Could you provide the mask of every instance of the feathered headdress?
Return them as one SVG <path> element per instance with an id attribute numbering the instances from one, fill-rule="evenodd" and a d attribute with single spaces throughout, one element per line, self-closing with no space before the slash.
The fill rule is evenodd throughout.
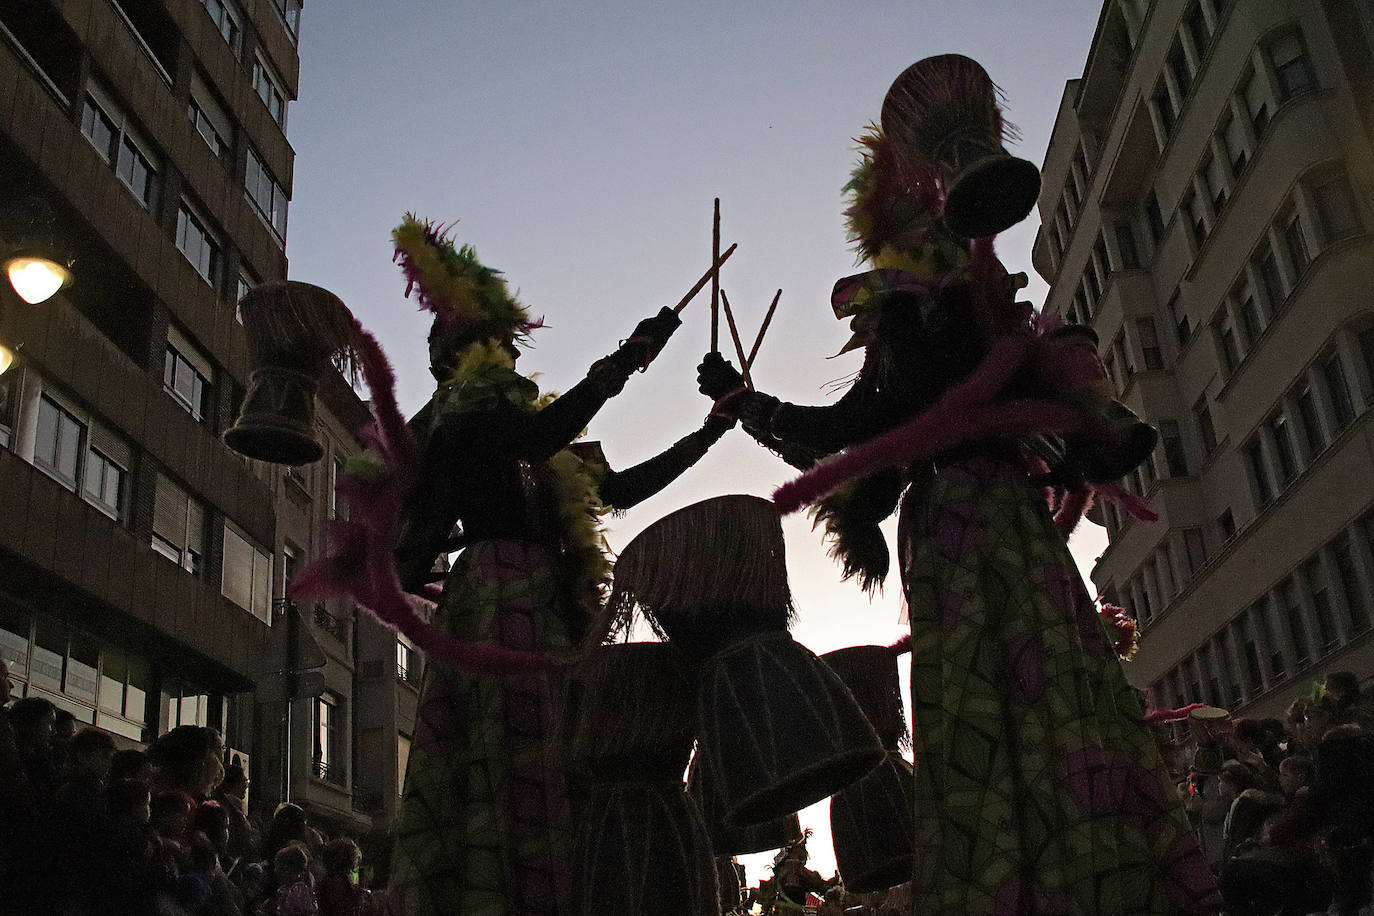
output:
<path id="1" fill-rule="evenodd" d="M 399 263 L 407 280 L 406 297 L 415 291 L 421 309 L 434 313 L 446 337 L 460 335 L 470 340 L 497 339 L 525 340 L 530 331 L 543 325 L 542 319 L 534 319 L 510 292 L 501 271 L 483 265 L 470 245 L 455 248 L 450 236 L 453 225 L 419 220 L 413 213 L 407 213 L 403 222 L 391 232 L 396 251 L 392 260 Z"/>

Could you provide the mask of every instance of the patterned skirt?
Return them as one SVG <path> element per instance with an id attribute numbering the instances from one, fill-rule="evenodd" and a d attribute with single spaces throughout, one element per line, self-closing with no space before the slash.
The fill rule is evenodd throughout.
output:
<path id="1" fill-rule="evenodd" d="M 1129 683 L 1040 492 L 1019 470 L 1004 462 L 974 458 L 943 468 L 931 483 L 928 498 L 904 503 L 898 538 L 913 639 L 912 682 L 916 779 L 914 913 L 1005 916 L 1205 913 L 1219 910 L 1221 901 L 1143 714 L 1143 698 Z"/>
<path id="2" fill-rule="evenodd" d="M 571 820 L 564 786 L 556 723 L 561 704 L 559 685 L 543 674 L 503 679 L 470 677 L 429 664 L 426 670 L 397 825 L 389 901 L 393 910 L 409 916 L 436 914 L 472 916 L 550 916 L 567 912 L 570 883 Z M 510 539 L 477 543 L 465 551 L 447 577 L 436 620 L 458 638 L 528 650 L 569 649 L 572 641 L 556 609 L 561 598 L 549 552 L 537 544 Z"/>

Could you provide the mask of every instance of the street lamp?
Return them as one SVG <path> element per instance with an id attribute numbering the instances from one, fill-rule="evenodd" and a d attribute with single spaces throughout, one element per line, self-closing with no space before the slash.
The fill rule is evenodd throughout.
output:
<path id="1" fill-rule="evenodd" d="M 18 200 L 0 218 L 0 228 L 6 239 L 0 262 L 16 294 L 28 304 L 41 304 L 73 282 L 72 259 L 58 245 L 53 212 L 47 201 L 37 196 Z M 6 371 L 15 360 L 14 350 L 0 341 L 0 373 Z"/>
<path id="2" fill-rule="evenodd" d="M 5 259 L 4 264 L 9 280 L 16 293 L 28 304 L 42 303 L 73 282 L 73 274 L 69 267 L 52 256 L 51 252 L 42 248 L 30 246 L 13 252 Z"/>

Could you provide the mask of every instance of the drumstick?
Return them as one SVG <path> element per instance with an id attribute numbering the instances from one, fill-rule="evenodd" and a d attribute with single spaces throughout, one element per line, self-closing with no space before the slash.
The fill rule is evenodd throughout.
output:
<path id="1" fill-rule="evenodd" d="M 745 365 L 751 367 L 758 353 L 760 346 L 778 305 L 782 290 L 778 289 L 772 301 L 764 319 Z"/>
<path id="2" fill-rule="evenodd" d="M 696 283 L 672 310 L 675 314 L 681 312 L 685 307 L 716 273 L 718 269 L 733 253 L 737 249 L 737 244 L 733 244 L 722 253 L 715 263 Z"/>
<path id="3" fill-rule="evenodd" d="M 720 289 L 720 296 L 737 356 L 741 363 L 741 374 L 745 384 L 751 391 L 754 387 L 750 376 L 748 363 L 745 358 L 734 315 L 724 289 Z"/>
<path id="4" fill-rule="evenodd" d="M 711 278 L 712 287 L 710 348 L 710 352 L 718 352 L 718 336 L 720 293 L 719 282 L 720 240 L 720 199 L 715 197 L 713 211 L 712 246 L 712 256 L 714 267 Z"/>

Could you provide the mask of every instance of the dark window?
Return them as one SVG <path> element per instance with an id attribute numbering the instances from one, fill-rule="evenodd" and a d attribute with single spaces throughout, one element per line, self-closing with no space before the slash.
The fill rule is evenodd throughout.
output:
<path id="1" fill-rule="evenodd" d="M 1245 447 L 1244 451 L 1246 464 L 1249 471 L 1257 508 L 1263 508 L 1273 499 L 1274 493 L 1260 441 L 1254 441 Z"/>
<path id="2" fill-rule="evenodd" d="M 1252 348 L 1263 332 L 1263 325 L 1257 302 L 1253 294 L 1247 292 L 1237 311 L 1244 334 L 1247 348 Z"/>
<path id="3" fill-rule="evenodd" d="M 1313 390 L 1309 387 L 1304 389 L 1296 398 L 1299 422 L 1309 456 L 1315 456 L 1323 450 L 1326 444 Z"/>
<path id="4" fill-rule="evenodd" d="M 1224 320 L 1217 328 L 1224 366 L 1228 373 L 1233 372 L 1240 363 L 1241 358 L 1234 328 L 1228 320 Z"/>
<path id="5" fill-rule="evenodd" d="M 1263 675 L 1260 660 L 1259 649 L 1248 621 L 1243 618 L 1239 621 L 1238 634 L 1242 646 L 1248 691 L 1251 696 L 1257 695 L 1263 688 Z"/>
<path id="6" fill-rule="evenodd" d="M 1286 297 L 1276 258 L 1271 248 L 1266 244 L 1256 259 L 1256 267 L 1261 279 L 1270 313 L 1277 314 L 1280 310 Z"/>
<path id="7" fill-rule="evenodd" d="M 1172 133 L 1175 121 L 1175 112 L 1166 82 L 1161 79 L 1153 95 L 1153 100 L 1157 110 L 1164 135 L 1161 139 L 1166 141 Z"/>
<path id="8" fill-rule="evenodd" d="M 176 244 L 202 277 L 214 287 L 218 284 L 221 266 L 221 250 L 219 245 L 199 218 L 195 215 L 183 203 L 178 212 Z"/>
<path id="9" fill-rule="evenodd" d="M 188 103 L 188 118 L 213 152 L 216 157 L 223 160 L 229 157 L 229 142 L 216 127 L 212 119 L 201 104 L 194 97 Z"/>
<path id="10" fill-rule="evenodd" d="M 1168 55 L 1167 64 L 1174 78 L 1179 93 L 1180 101 L 1188 96 L 1192 83 L 1192 73 L 1181 44 L 1176 41 Z"/>
<path id="11" fill-rule="evenodd" d="M 1298 597 L 1297 589 L 1292 579 L 1288 579 L 1279 585 L 1278 595 L 1283 614 L 1295 652 L 1294 668 L 1303 668 L 1310 660 L 1303 610 Z"/>
<path id="12" fill-rule="evenodd" d="M 1354 419 L 1355 411 L 1339 354 L 1333 354 L 1322 366 L 1322 373 L 1330 396 L 1332 414 L 1338 430 L 1343 429 Z"/>
<path id="13" fill-rule="evenodd" d="M 1162 210 L 1158 198 L 1157 193 L 1152 191 L 1146 206 L 1146 214 L 1153 244 L 1157 247 L 1164 236 L 1166 227 L 1163 219 Z"/>
<path id="14" fill-rule="evenodd" d="M 1190 194 L 1182 205 L 1182 209 L 1185 214 L 1192 233 L 1194 244 L 1199 247 L 1205 242 L 1207 235 L 1207 226 L 1204 209 L 1196 195 Z"/>
<path id="15" fill-rule="evenodd" d="M 1210 39 L 1205 17 L 1200 3 L 1194 3 L 1190 9 L 1185 19 L 1185 26 L 1192 40 L 1199 62 L 1206 54 Z"/>
<path id="16" fill-rule="evenodd" d="M 1158 370 L 1163 369 L 1163 363 L 1162 352 L 1160 348 L 1154 319 L 1150 317 L 1136 318 L 1136 329 L 1142 351 L 1144 365 L 1147 370 Z"/>
<path id="17" fill-rule="evenodd" d="M 1117 222 L 1114 228 L 1116 241 L 1122 270 L 1132 270 L 1139 269 L 1141 265 L 1133 228 L 1129 222 Z"/>
<path id="18" fill-rule="evenodd" d="M 1215 450 L 1217 443 L 1216 434 L 1207 400 L 1205 394 L 1195 402 L 1193 412 L 1198 426 L 1200 438 L 1204 448 L 1204 453 L 1208 455 Z"/>
<path id="19" fill-rule="evenodd" d="M 1332 545 L 1332 555 L 1339 579 L 1352 635 L 1363 631 L 1370 626 L 1369 609 L 1365 602 L 1354 558 L 1354 551 L 1351 538 L 1348 533 L 1343 533 Z"/>
<path id="20" fill-rule="evenodd" d="M 1248 162 L 1248 145 L 1240 119 L 1231 118 L 1222 130 L 1222 135 L 1231 167 L 1233 176 L 1238 179 L 1242 174 Z"/>
<path id="21" fill-rule="evenodd" d="M 1268 602 L 1267 598 L 1262 598 L 1251 607 L 1251 613 L 1256 625 L 1258 636 L 1262 644 L 1270 649 L 1269 659 L 1271 682 L 1275 682 L 1283 678 L 1286 672 L 1285 659 L 1281 642 L 1274 638 L 1268 614 Z"/>
<path id="22" fill-rule="evenodd" d="M 1299 36 L 1295 33 L 1286 36 L 1274 42 L 1269 50 L 1280 91 L 1281 100 L 1285 101 L 1295 96 L 1317 88 L 1316 77 Z"/>
<path id="23" fill-rule="evenodd" d="M 17 410 L 18 382 L 19 372 L 0 374 L 0 447 L 8 448 L 12 447 Z"/>
<path id="24" fill-rule="evenodd" d="M 1327 244 L 1357 233 L 1362 229 L 1356 209 L 1354 193 L 1347 178 L 1343 175 L 1338 175 L 1316 186 L 1312 191 L 1324 238 Z"/>
<path id="25" fill-rule="evenodd" d="M 1269 121 L 1269 103 L 1266 82 L 1257 74 L 1251 74 L 1242 91 L 1255 133 L 1257 137 L 1262 137 Z"/>
<path id="26" fill-rule="evenodd" d="M 1284 228 L 1284 239 L 1293 268 L 1295 277 L 1300 277 L 1306 268 L 1310 264 L 1311 258 L 1300 220 L 1295 216 Z"/>
<path id="27" fill-rule="evenodd" d="M 164 389 L 178 400 L 195 419 L 204 420 L 210 386 L 210 380 L 195 368 L 195 364 L 175 347 L 168 345 L 164 361 Z"/>
<path id="28" fill-rule="evenodd" d="M 1189 317 L 1186 313 L 1179 310 L 1179 294 L 1177 290 L 1168 302 L 1168 309 L 1175 326 L 1179 346 L 1185 345 L 1191 336 L 1191 329 Z"/>
<path id="29" fill-rule="evenodd" d="M 1160 422 L 1160 434 L 1166 461 L 1166 466 L 1171 477 L 1183 477 L 1189 474 L 1186 454 L 1179 424 L 1176 420 L 1165 420 Z"/>
<path id="30" fill-rule="evenodd" d="M 1297 463 L 1296 456 L 1288 428 L 1287 420 L 1281 413 L 1270 418 L 1268 426 L 1274 441 L 1275 452 L 1281 485 L 1286 485 L 1297 474 Z"/>
<path id="31" fill-rule="evenodd" d="M 1229 542 L 1236 534 L 1236 527 L 1233 514 L 1231 510 L 1227 507 L 1218 518 L 1217 524 L 1224 542 Z"/>
<path id="32" fill-rule="evenodd" d="M 279 240 L 284 242 L 287 224 L 288 199 L 284 189 L 263 165 L 253 150 L 248 149 L 245 184 L 248 198 Z"/>
<path id="33" fill-rule="evenodd" d="M 150 206 L 152 201 L 153 181 L 155 171 L 149 157 L 145 155 L 127 134 L 122 139 L 115 168 L 116 173 L 125 184 L 145 206 Z"/>
<path id="34" fill-rule="evenodd" d="M 56 4 L 34 2 L 30 0 L 0 0 L 0 21 L 24 50 L 38 70 L 66 101 L 74 97 L 80 85 L 82 45 Z"/>
<path id="35" fill-rule="evenodd" d="M 93 98 L 88 95 L 85 101 L 82 120 L 82 131 L 104 160 L 108 163 L 113 163 L 115 147 L 118 137 L 118 127 Z"/>
<path id="36" fill-rule="evenodd" d="M 50 472 L 71 489 L 75 491 L 85 427 L 78 419 L 46 395 L 41 395 L 39 403 L 34 459 L 35 463 Z"/>
<path id="37" fill-rule="evenodd" d="M 177 57 L 180 44 L 180 34 L 175 22 L 160 0 L 112 0 L 124 13 L 136 34 L 140 37 L 150 54 L 168 77 L 177 72 Z"/>
<path id="38" fill-rule="evenodd" d="M 1314 615 L 1322 645 L 1322 654 L 1326 654 L 1335 648 L 1339 641 L 1332 610 L 1330 592 L 1320 558 L 1314 557 L 1302 565 L 1303 579 L 1312 598 Z"/>
<path id="39" fill-rule="evenodd" d="M 240 18 L 236 9 L 224 0 L 202 0 L 204 6 L 214 22 L 218 31 L 233 50 L 236 56 L 238 54 L 241 31 Z"/>
<path id="40" fill-rule="evenodd" d="M 86 464 L 84 476 L 84 491 L 87 498 L 101 507 L 117 519 L 123 517 L 128 471 L 98 450 L 91 448 L 86 457 Z"/>

